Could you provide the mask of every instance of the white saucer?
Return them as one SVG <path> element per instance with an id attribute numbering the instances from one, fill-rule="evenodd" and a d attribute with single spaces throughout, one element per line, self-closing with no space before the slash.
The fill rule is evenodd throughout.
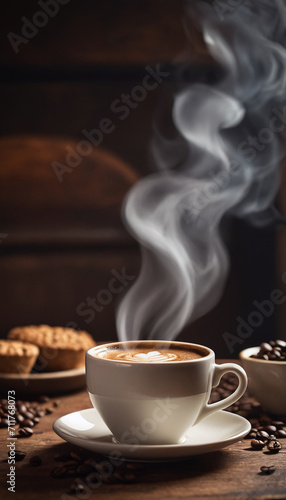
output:
<path id="1" fill-rule="evenodd" d="M 103 455 L 109 455 L 113 452 L 120 453 L 124 458 L 134 461 L 165 461 L 183 459 L 195 455 L 201 454 L 218 450 L 242 439 L 251 430 L 251 424 L 244 418 L 238 415 L 225 411 L 219 411 L 204 420 L 189 430 L 186 435 L 186 439 L 184 443 L 171 445 L 138 445 L 114 443 L 112 434 L 101 418 L 96 410 L 92 408 L 68 414 L 60 418 L 54 422 L 53 427 L 54 431 L 61 437 L 68 442 Z"/>

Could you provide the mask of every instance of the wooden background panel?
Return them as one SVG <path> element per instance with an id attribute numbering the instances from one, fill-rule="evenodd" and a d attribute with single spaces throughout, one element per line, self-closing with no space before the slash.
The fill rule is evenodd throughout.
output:
<path id="1" fill-rule="evenodd" d="M 59 6 L 58 13 L 53 17 L 47 15 L 47 21 L 43 27 L 37 28 L 30 27 L 30 37 L 28 43 L 21 43 L 18 47 L 19 51 L 16 55 L 7 37 L 9 31 L 22 36 L 23 25 L 22 16 L 33 22 L 33 15 L 37 24 L 35 13 L 42 11 L 37 1 L 23 2 L 17 0 L 7 5 L 1 16 L 2 20 L 0 59 L 4 62 L 13 63 L 26 63 L 34 65 L 55 65 L 68 64 L 85 65 L 135 63 L 145 64 L 154 61 L 170 61 L 181 51 L 185 44 L 184 34 L 182 27 L 183 2 L 174 0 L 169 1 L 161 0 L 134 1 L 130 0 L 109 0 L 102 2 L 95 2 L 91 0 L 81 0 L 81 2 L 66 1 L 66 5 Z"/>
<path id="2" fill-rule="evenodd" d="M 61 136 L 65 141 L 64 147 L 71 146 L 70 141 L 87 140 L 82 130 L 103 130 L 100 125 L 103 119 L 110 119 L 111 125 L 107 128 L 112 132 L 94 133 L 98 146 L 113 152 L 129 163 L 137 172 L 144 173 L 150 171 L 150 165 L 149 148 L 154 116 L 158 103 L 158 99 L 164 87 L 169 87 L 167 78 L 154 89 L 146 92 L 146 96 L 143 100 L 136 102 L 131 98 L 133 109 L 127 104 L 122 112 L 120 103 L 122 94 L 130 94 L 135 87 L 142 84 L 142 79 L 148 72 L 142 71 L 139 77 L 125 81 L 93 82 L 74 82 L 32 83 L 34 82 L 0 84 L 0 100 L 2 112 L 5 119 L 0 122 L 0 135 L 5 136 L 12 134 L 47 135 L 51 137 Z M 111 108 L 114 101 L 118 101 L 115 112 Z M 62 161 L 55 155 L 54 160 Z"/>
<path id="3" fill-rule="evenodd" d="M 77 328 L 85 329 L 91 333 L 96 340 L 116 339 L 115 322 L 115 303 L 129 287 L 137 275 L 139 266 L 139 255 L 136 250 L 128 249 L 93 249 L 84 251 L 76 248 L 74 250 L 62 251 L 45 250 L 41 251 L 2 254 L 0 261 L 0 270 L 2 295 L 1 302 L 3 313 L 1 317 L 1 337 L 3 338 L 9 329 L 16 325 L 45 324 L 64 326 L 68 325 Z M 88 306 L 87 297 L 95 298 L 97 306 Z M 118 278 L 110 284 L 110 280 L 120 275 L 122 284 Z M 122 289 L 119 293 L 109 291 L 114 289 Z M 121 277 L 125 275 L 132 276 L 133 279 Z M 100 304 L 101 299 L 106 305 Z M 101 292 L 106 289 L 109 293 Z"/>

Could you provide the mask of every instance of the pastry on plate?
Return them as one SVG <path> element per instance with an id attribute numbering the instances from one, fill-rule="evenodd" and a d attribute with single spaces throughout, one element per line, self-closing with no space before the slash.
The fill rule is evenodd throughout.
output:
<path id="1" fill-rule="evenodd" d="M 84 365 L 85 361 L 85 351 L 94 346 L 95 342 L 89 333 L 82 331 L 77 331 L 71 328 L 58 327 L 54 327 L 46 325 L 28 325 L 30 326 L 16 327 L 9 331 L 8 338 L 34 344 L 39 348 L 40 352 L 35 368 L 36 372 L 47 371 L 61 371 L 80 367 Z"/>
<path id="2" fill-rule="evenodd" d="M 39 354 L 39 348 L 34 344 L 27 342 L 23 342 L 19 340 L 4 340 L 0 339 L 0 372 L 7 374 L 28 374 L 32 369 L 34 365 Z"/>

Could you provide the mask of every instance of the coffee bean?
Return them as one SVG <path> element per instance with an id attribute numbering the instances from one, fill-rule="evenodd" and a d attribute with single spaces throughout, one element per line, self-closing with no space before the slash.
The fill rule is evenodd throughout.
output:
<path id="1" fill-rule="evenodd" d="M 258 440 L 267 441 L 269 437 L 269 436 L 268 432 L 267 432 L 263 430 L 259 430 L 256 435 L 256 437 Z"/>
<path id="2" fill-rule="evenodd" d="M 124 473 L 117 471 L 115 471 L 113 475 L 110 477 L 114 477 L 117 479 L 121 482 L 126 483 L 133 482 L 135 478 L 134 474 L 127 472 L 128 473 Z M 105 479 L 104 477 L 103 481 Z"/>
<path id="3" fill-rule="evenodd" d="M 41 420 L 37 417 L 34 417 L 33 420 L 34 425 L 37 425 L 40 421 Z"/>
<path id="4" fill-rule="evenodd" d="M 283 429 L 279 429 L 278 431 L 277 429 L 276 436 L 277 437 L 282 438 L 286 438 L 286 431 Z"/>
<path id="5" fill-rule="evenodd" d="M 19 401 L 18 405 L 16 402 L 17 409 L 20 414 L 23 414 L 28 411 L 27 410 L 26 404 L 25 406 L 22 402 L 20 403 Z"/>
<path id="6" fill-rule="evenodd" d="M 59 406 L 60 404 L 60 402 L 59 401 L 55 401 L 54 400 L 53 405 L 55 408 Z"/>
<path id="7" fill-rule="evenodd" d="M 260 347 L 260 351 L 264 352 L 262 353 L 267 353 L 271 351 L 272 351 L 272 347 L 269 343 L 265 342 L 261 343 Z"/>
<path id="8" fill-rule="evenodd" d="M 251 357 L 255 357 L 255 358 L 267 360 L 284 361 L 286 360 L 286 342 L 281 340 L 278 340 L 274 341 L 270 341 L 269 343 L 265 342 L 261 343 L 259 351 L 256 355 L 252 355 Z"/>
<path id="9" fill-rule="evenodd" d="M 26 452 L 20 451 L 21 450 L 16 450 L 15 453 L 15 461 L 18 462 L 23 460 L 26 456 Z M 10 451 L 8 454 L 9 455 Z"/>
<path id="10" fill-rule="evenodd" d="M 276 357 L 280 358 L 278 357 L 281 357 L 281 353 L 279 349 L 280 348 L 277 348 L 273 349 L 273 353 Z"/>
<path id="11" fill-rule="evenodd" d="M 286 342 L 282 340 L 276 340 L 275 345 L 276 343 L 276 346 L 280 347 L 285 350 L 286 348 Z"/>
<path id="12" fill-rule="evenodd" d="M 39 395 L 38 402 L 43 403 L 49 402 L 50 400 L 48 396 L 42 395 L 40 397 Z"/>
<path id="13" fill-rule="evenodd" d="M 37 418 L 41 418 L 45 416 L 46 414 L 44 410 L 40 410 L 36 412 L 36 416 Z"/>
<path id="14" fill-rule="evenodd" d="M 80 461 L 82 460 L 80 456 L 81 455 L 79 455 L 76 453 L 72 451 L 69 455 L 71 456 L 69 457 L 75 460 Z"/>
<path id="15" fill-rule="evenodd" d="M 63 466 L 55 467 L 51 472 L 51 476 L 54 478 L 63 477 L 65 475 L 67 470 L 65 466 L 61 465 Z"/>
<path id="16" fill-rule="evenodd" d="M 256 437 L 256 432 L 252 432 L 254 431 L 252 429 L 245 437 L 245 439 L 255 439 Z"/>
<path id="17" fill-rule="evenodd" d="M 267 445 L 268 451 L 272 453 L 277 453 L 281 450 L 282 446 L 280 442 L 276 440 L 270 440 Z"/>
<path id="18" fill-rule="evenodd" d="M 255 439 L 254 438 L 251 442 L 251 447 L 256 450 L 260 450 L 263 449 L 263 448 L 266 444 L 266 442 L 261 440 Z"/>
<path id="19" fill-rule="evenodd" d="M 76 496 L 81 494 L 85 492 L 85 489 L 83 485 L 79 484 L 75 485 L 73 485 L 67 493 L 72 495 L 76 495 Z"/>
<path id="20" fill-rule="evenodd" d="M 77 469 L 77 474 L 78 472 L 79 476 L 86 476 L 90 473 L 94 471 L 94 467 L 92 465 L 86 464 L 80 464 Z"/>
<path id="21" fill-rule="evenodd" d="M 19 435 L 22 437 L 31 437 L 33 434 L 33 430 L 31 428 L 27 427 L 24 427 L 19 429 Z"/>
<path id="22" fill-rule="evenodd" d="M 264 427 L 263 430 L 270 434 L 274 433 L 278 430 L 277 429 L 274 425 L 268 425 Z"/>
<path id="23" fill-rule="evenodd" d="M 15 416 L 16 419 L 19 424 L 21 424 L 21 421 L 22 423 L 25 419 L 23 415 L 19 413 L 16 413 Z"/>
<path id="24" fill-rule="evenodd" d="M 8 427 L 8 419 L 7 419 L 3 417 L 0 419 L 0 428 Z"/>
<path id="25" fill-rule="evenodd" d="M 285 425 L 283 421 L 272 421 L 272 425 L 273 425 L 278 429 L 284 428 L 282 427 Z"/>
<path id="26" fill-rule="evenodd" d="M 20 426 L 23 427 L 32 427 L 34 426 L 34 422 L 33 421 L 29 419 L 26 419 L 22 422 L 21 422 Z"/>
<path id="27" fill-rule="evenodd" d="M 275 466 L 264 466 L 260 467 L 260 470 L 262 474 L 268 475 L 274 473 L 276 469 Z"/>
<path id="28" fill-rule="evenodd" d="M 53 413 L 53 410 L 50 408 L 46 408 L 45 412 L 47 416 L 48 415 Z"/>
<path id="29" fill-rule="evenodd" d="M 24 413 L 21 414 L 23 415 L 25 419 L 32 419 L 34 416 L 34 414 L 29 411 L 27 411 Z"/>
<path id="30" fill-rule="evenodd" d="M 34 455 L 36 456 L 34 456 L 29 459 L 29 463 L 33 466 L 38 466 L 42 464 L 42 460 L 40 456 Z"/>

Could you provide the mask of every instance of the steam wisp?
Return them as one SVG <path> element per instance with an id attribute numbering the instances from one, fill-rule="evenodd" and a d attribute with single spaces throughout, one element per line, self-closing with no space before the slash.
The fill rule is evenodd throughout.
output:
<path id="1" fill-rule="evenodd" d="M 273 106 L 282 107 L 286 92 L 286 53 L 281 44 L 285 31 L 285 2 L 276 0 L 269 6 L 268 2 L 254 0 L 244 2 L 221 23 L 213 7 L 207 2 L 189 3 L 188 14 L 200 22 L 205 41 L 212 55 L 225 70 L 225 76 L 215 85 L 189 84 L 174 96 L 173 119 L 178 133 L 174 145 L 183 144 L 184 160 L 172 156 L 172 165 L 164 156 L 166 149 L 170 150 L 170 143 L 165 147 L 162 138 L 155 148 L 158 171 L 137 182 L 128 194 L 124 206 L 124 217 L 127 228 L 140 243 L 142 251 L 142 264 L 139 277 L 120 303 L 117 313 L 117 328 L 120 340 L 151 339 L 172 340 L 189 321 L 198 318 L 213 308 L 222 295 L 229 268 L 229 259 L 220 234 L 220 223 L 223 216 L 230 211 L 257 224 L 271 221 L 275 217 L 272 208 L 279 184 L 279 163 L 282 153 L 278 125 L 275 121 L 277 134 L 270 128 Z M 264 138 L 264 149 L 259 149 L 258 136 Z"/>

